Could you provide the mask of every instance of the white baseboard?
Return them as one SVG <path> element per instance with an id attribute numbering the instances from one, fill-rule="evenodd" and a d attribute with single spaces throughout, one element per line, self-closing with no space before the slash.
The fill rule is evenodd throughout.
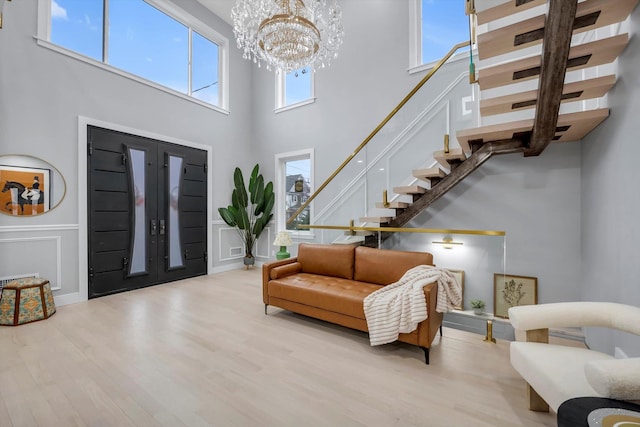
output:
<path id="1" fill-rule="evenodd" d="M 58 296 L 54 296 L 54 301 L 56 306 L 62 306 L 86 301 L 86 298 L 82 296 L 80 292 L 74 292 L 76 293 L 71 293 Z"/>

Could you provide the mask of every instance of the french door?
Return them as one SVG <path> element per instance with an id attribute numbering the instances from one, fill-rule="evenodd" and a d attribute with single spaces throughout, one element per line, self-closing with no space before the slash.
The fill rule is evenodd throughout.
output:
<path id="1" fill-rule="evenodd" d="M 204 274 L 207 270 L 207 160 L 206 151 L 88 125 L 88 162 L 89 298 L 96 297 Z"/>

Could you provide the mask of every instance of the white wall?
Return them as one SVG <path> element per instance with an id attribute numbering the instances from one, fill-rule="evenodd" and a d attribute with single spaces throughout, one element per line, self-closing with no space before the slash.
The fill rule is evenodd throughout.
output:
<path id="1" fill-rule="evenodd" d="M 260 132 L 254 136 L 255 150 L 261 164 L 272 169 L 273 157 L 277 153 L 315 147 L 316 186 L 323 182 L 425 74 L 408 75 L 407 69 L 409 58 L 409 2 L 371 1 L 365 9 L 358 0 L 342 0 L 346 41 L 330 68 L 316 72 L 316 103 L 279 114 L 273 114 L 274 84 L 273 74 L 260 69 L 255 75 L 255 129 Z M 534 276 L 539 278 L 539 298 L 540 302 L 574 300 L 579 296 L 580 254 L 580 143 L 551 146 L 541 157 L 530 158 L 514 155 L 493 158 L 410 224 L 415 227 L 505 230 L 507 234 L 506 269 L 507 274 Z M 478 288 L 470 294 L 487 300 L 490 308 L 493 297 L 493 273 L 475 281 Z M 421 241 L 425 236 L 407 237 L 403 236 L 390 242 L 400 248 L 425 248 Z M 451 80 L 452 69 L 458 74 L 458 66 L 440 70 L 429 86 L 436 89 L 440 88 L 439 79 Z M 479 262 L 471 254 L 468 260 L 452 267 L 464 269 Z M 486 266 L 487 271 L 493 270 L 496 260 Z M 316 213 L 323 207 L 316 205 Z M 437 254 L 434 261 L 440 265 Z"/>
<path id="2" fill-rule="evenodd" d="M 493 157 L 412 221 L 409 226 L 421 228 L 483 230 L 505 230 L 506 250 L 504 264 L 505 274 L 538 277 L 538 303 L 576 300 L 579 296 L 580 284 L 580 143 L 551 144 L 540 157 L 526 158 L 519 153 Z M 481 254 L 471 252 L 466 259 L 456 259 L 457 265 L 443 265 L 434 252 L 434 261 L 446 267 L 468 270 L 466 300 L 478 298 L 487 301 L 487 312 L 493 309 L 493 273 L 502 273 L 502 252 L 496 255 L 494 249 L 487 260 Z M 419 250 L 425 238 L 419 235 L 397 241 L 397 247 Z M 498 244 L 493 237 L 484 237 L 486 246 L 491 248 Z M 483 273 L 480 284 L 472 274 L 476 271 Z M 455 248 L 442 256 L 459 250 Z M 457 240 L 465 238 L 461 235 Z"/>
<path id="3" fill-rule="evenodd" d="M 83 204 L 86 196 L 78 193 L 78 176 L 87 173 L 78 169 L 78 142 L 78 117 L 82 116 L 139 130 L 212 147 L 214 161 L 208 166 L 215 186 L 210 204 L 212 209 L 227 204 L 230 199 L 233 169 L 237 164 L 247 170 L 251 165 L 251 66 L 235 47 L 231 27 L 193 0 L 180 1 L 180 6 L 230 39 L 230 115 L 224 114 L 37 45 L 35 40 L 37 20 L 37 0 L 7 3 L 4 8 L 4 27 L 0 32 L 0 154 L 28 154 L 42 158 L 57 168 L 65 178 L 67 186 L 66 197 L 58 207 L 45 215 L 32 218 L 16 218 L 0 215 L 0 242 L 20 238 L 35 238 L 54 235 L 62 239 L 62 253 L 40 258 L 38 262 L 47 264 L 46 269 L 60 271 L 62 289 L 55 292 L 56 297 L 77 292 L 80 280 L 78 276 L 78 259 L 87 255 L 78 251 L 79 204 Z M 30 250 L 22 244 L 3 243 L 2 252 L 8 245 L 15 250 L 14 256 L 28 260 Z M 16 266 L 0 261 L 0 268 L 3 276 L 20 272 Z M 213 267 L 229 262 L 221 262 L 216 251 L 209 258 Z M 59 268 L 51 265 L 59 255 L 61 259 Z"/>
<path id="4" fill-rule="evenodd" d="M 579 294 L 584 300 L 617 302 L 640 306 L 640 223 L 638 219 L 640 208 L 640 170 L 638 166 L 640 125 L 637 114 L 640 109 L 640 43 L 638 31 L 640 27 L 640 8 L 636 8 L 632 15 L 630 28 L 633 34 L 629 44 L 618 60 L 620 79 L 608 95 L 611 112 L 610 117 L 583 140 L 582 173 L 583 199 L 582 204 L 582 281 Z M 620 334 L 612 334 L 602 330 L 593 329 L 588 332 L 587 341 L 593 348 L 612 353 L 618 346 L 628 355 L 640 356 L 640 339 Z"/>

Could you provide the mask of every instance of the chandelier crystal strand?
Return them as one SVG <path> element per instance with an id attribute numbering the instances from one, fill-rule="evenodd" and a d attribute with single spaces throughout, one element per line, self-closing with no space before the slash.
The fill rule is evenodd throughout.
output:
<path id="1" fill-rule="evenodd" d="M 251 60 L 259 66 L 264 62 L 269 70 L 273 68 L 280 72 L 287 73 L 310 65 L 314 70 L 330 65 L 331 60 L 336 58 L 339 47 L 343 41 L 342 14 L 336 0 L 331 1 L 331 6 L 327 8 L 327 0 L 256 0 L 238 0 L 232 10 L 233 28 L 238 48 L 243 49 L 243 58 Z"/>

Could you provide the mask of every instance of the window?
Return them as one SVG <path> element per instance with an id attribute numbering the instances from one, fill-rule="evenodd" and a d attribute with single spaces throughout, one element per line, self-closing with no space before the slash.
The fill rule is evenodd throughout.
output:
<path id="1" fill-rule="evenodd" d="M 293 215 L 309 198 L 313 190 L 313 150 L 303 150 L 299 151 L 281 154 L 276 156 L 276 185 L 278 230 L 297 230 L 298 224 L 311 224 L 313 212 L 311 205 L 307 206 L 290 225 L 286 223 Z M 294 236 L 302 236 L 311 234 L 309 230 L 299 229 Z"/>
<path id="2" fill-rule="evenodd" d="M 48 41 L 54 44 L 52 48 L 80 59 L 90 58 L 103 64 L 108 64 L 111 71 L 125 70 L 125 75 L 141 77 L 145 83 L 151 82 L 193 98 L 222 108 L 226 108 L 226 87 L 222 78 L 226 73 L 228 40 L 176 7 L 173 3 L 166 0 L 41 0 L 40 13 L 48 16 L 46 27 L 39 23 L 39 34 L 49 34 Z M 56 49 L 57 45 L 64 49 Z"/>
<path id="3" fill-rule="evenodd" d="M 412 39 L 411 53 L 412 51 L 411 66 L 416 67 L 432 63 L 440 59 L 456 44 L 469 39 L 469 18 L 465 13 L 466 0 L 413 0 L 411 23 Z"/>
<path id="4" fill-rule="evenodd" d="M 284 73 L 276 73 L 276 109 L 287 109 L 287 107 L 292 107 L 305 105 L 314 101 L 314 73 L 312 67 L 306 67 L 291 72 L 285 75 Z"/>

